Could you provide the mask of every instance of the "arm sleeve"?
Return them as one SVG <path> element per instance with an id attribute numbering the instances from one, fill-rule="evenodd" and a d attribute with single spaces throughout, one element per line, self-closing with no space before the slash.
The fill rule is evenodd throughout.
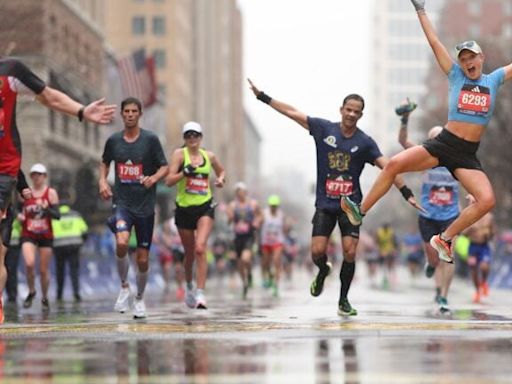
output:
<path id="1" fill-rule="evenodd" d="M 14 86 L 14 91 L 18 93 L 23 91 L 22 87 L 20 87 L 20 83 L 31 91 L 36 94 L 41 94 L 46 86 L 43 80 L 42 80 L 36 75 L 26 66 L 18 60 L 13 60 L 11 73 L 15 80 L 11 85 Z"/>
<path id="2" fill-rule="evenodd" d="M 26 180 L 26 178 L 24 172 L 20 169 L 18 172 L 17 179 L 17 183 L 16 187 L 17 191 L 21 194 L 21 193 L 24 189 L 29 188 L 29 186 Z"/>

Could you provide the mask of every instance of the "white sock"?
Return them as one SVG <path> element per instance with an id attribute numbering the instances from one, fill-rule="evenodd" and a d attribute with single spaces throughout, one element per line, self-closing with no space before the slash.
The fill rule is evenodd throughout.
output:
<path id="1" fill-rule="evenodd" d="M 129 267 L 129 261 L 127 256 L 121 257 L 123 258 L 117 257 L 117 263 L 118 273 L 122 284 L 126 283 Z"/>

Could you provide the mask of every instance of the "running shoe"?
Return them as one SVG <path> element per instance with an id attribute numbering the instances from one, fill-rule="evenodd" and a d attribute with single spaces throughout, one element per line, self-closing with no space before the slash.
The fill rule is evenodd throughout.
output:
<path id="1" fill-rule="evenodd" d="M 80 303 L 82 300 L 81 295 L 79 294 L 74 294 L 74 299 L 75 303 Z"/>
<path id="2" fill-rule="evenodd" d="M 440 235 L 434 235 L 430 240 L 431 245 L 438 253 L 440 261 L 441 260 L 451 264 L 454 262 L 451 249 L 451 241 L 446 241 L 442 239 Z"/>
<path id="3" fill-rule="evenodd" d="M 124 313 L 129 309 L 129 305 L 130 291 L 129 287 L 125 287 L 127 288 L 121 288 L 121 289 L 114 307 L 114 310 L 120 313 Z"/>
<path id="4" fill-rule="evenodd" d="M 198 289 L 195 297 L 196 303 L 196 309 L 207 309 L 207 305 L 204 293 L 201 291 L 199 290 Z"/>
<path id="5" fill-rule="evenodd" d="M 49 311 L 50 309 L 50 307 L 49 302 L 47 298 L 43 298 L 41 301 L 42 309 L 44 311 Z"/>
<path id="6" fill-rule="evenodd" d="M 480 303 L 481 301 L 481 297 L 479 292 L 478 291 L 474 293 L 473 298 L 473 303 Z"/>
<path id="7" fill-rule="evenodd" d="M 33 300 L 36 295 L 36 292 L 31 292 L 33 293 L 29 293 L 23 303 L 23 307 L 26 308 L 30 308 L 32 305 Z"/>
<path id="8" fill-rule="evenodd" d="M 424 271 L 427 278 L 431 278 L 435 273 L 436 267 L 433 266 L 427 263 L 426 263 Z"/>
<path id="9" fill-rule="evenodd" d="M 183 301 L 183 300 L 185 296 L 185 291 L 183 287 L 179 287 L 176 291 L 176 299 L 179 301 Z"/>
<path id="10" fill-rule="evenodd" d="M 326 262 L 326 267 L 322 269 L 319 269 L 317 275 L 311 284 L 310 288 L 310 292 L 312 296 L 316 297 L 320 295 L 322 292 L 324 284 L 325 278 L 330 274 L 332 269 L 332 265 L 330 262 Z"/>
<path id="11" fill-rule="evenodd" d="M 247 284 L 244 284 L 242 292 L 242 299 L 245 300 L 247 298 L 249 287 Z"/>
<path id="12" fill-rule="evenodd" d="M 340 200 L 340 207 L 345 213 L 349 220 L 352 225 L 357 226 L 361 224 L 364 215 L 360 212 L 360 208 L 358 204 L 352 202 L 348 196 L 342 196 Z"/>
<path id="13" fill-rule="evenodd" d="M 438 302 L 439 306 L 439 312 L 442 314 L 447 314 L 451 313 L 451 311 L 448 305 L 448 302 L 446 298 L 444 297 L 440 297 Z"/>
<path id="14" fill-rule="evenodd" d="M 185 290 L 185 302 L 188 307 L 192 309 L 195 308 L 196 308 L 196 297 L 194 293 L 194 289 L 192 288 L 188 288 L 188 286 Z"/>
<path id="15" fill-rule="evenodd" d="M 489 294 L 489 286 L 487 282 L 485 282 L 480 285 L 480 291 L 482 296 L 488 296 Z"/>
<path id="16" fill-rule="evenodd" d="M 141 319 L 146 318 L 146 309 L 145 304 L 143 299 L 136 299 L 134 300 L 133 313 L 133 318 L 136 319 Z"/>
<path id="17" fill-rule="evenodd" d="M 273 284 L 272 289 L 272 296 L 275 298 L 279 297 L 279 290 L 277 286 L 278 285 Z"/>
<path id="18" fill-rule="evenodd" d="M 347 298 L 344 298 L 339 305 L 338 310 L 338 312 L 337 312 L 339 316 L 356 316 L 358 313 L 356 309 L 352 307 Z"/>
<path id="19" fill-rule="evenodd" d="M 0 324 L 3 324 L 5 319 L 3 304 L 3 294 L 0 294 Z"/>

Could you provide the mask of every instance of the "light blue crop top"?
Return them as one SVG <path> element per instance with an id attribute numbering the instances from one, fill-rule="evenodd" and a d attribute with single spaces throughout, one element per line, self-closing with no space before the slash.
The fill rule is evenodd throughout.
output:
<path id="1" fill-rule="evenodd" d="M 466 77 L 460 66 L 456 63 L 454 63 L 448 75 L 449 85 L 449 102 L 448 121 L 453 121 L 466 122 L 481 125 L 487 125 L 492 115 L 496 102 L 496 95 L 499 88 L 504 82 L 505 72 L 503 67 L 497 69 L 489 74 L 482 74 L 478 80 L 472 80 Z"/>

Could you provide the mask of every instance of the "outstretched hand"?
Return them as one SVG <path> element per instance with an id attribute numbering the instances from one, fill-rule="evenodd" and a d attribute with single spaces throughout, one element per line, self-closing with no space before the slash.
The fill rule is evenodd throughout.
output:
<path id="1" fill-rule="evenodd" d="M 423 213 L 427 213 L 427 212 L 416 200 L 414 196 L 411 196 L 407 201 L 408 203 L 419 211 Z"/>
<path id="2" fill-rule="evenodd" d="M 251 89 L 255 96 L 258 96 L 260 92 L 260 91 L 248 77 L 247 80 L 248 81 L 250 85 L 250 89 Z"/>
<path id="3" fill-rule="evenodd" d="M 102 98 L 91 103 L 85 107 L 84 112 L 84 118 L 89 121 L 99 124 L 106 124 L 110 123 L 113 119 L 115 110 L 116 110 L 116 105 L 105 105 L 105 98 Z"/>
<path id="4" fill-rule="evenodd" d="M 420 11 L 424 11 L 425 7 L 425 0 L 411 0 L 411 1 L 417 12 Z"/>

